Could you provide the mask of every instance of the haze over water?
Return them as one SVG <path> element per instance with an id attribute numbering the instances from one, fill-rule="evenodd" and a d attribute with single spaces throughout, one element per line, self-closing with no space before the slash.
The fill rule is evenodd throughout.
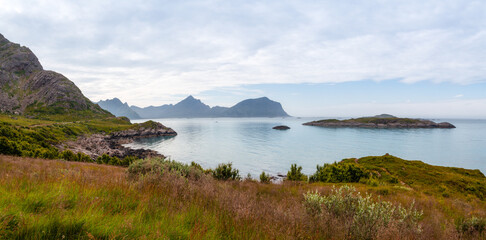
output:
<path id="1" fill-rule="evenodd" d="M 351 128 L 327 128 L 308 126 L 303 126 L 302 123 L 318 119 L 314 118 L 214 118 L 199 118 L 195 119 L 153 119 L 173 129 L 179 134 L 172 138 L 157 138 L 141 140 L 127 145 L 134 148 L 143 148 L 155 150 L 177 161 L 188 163 L 192 161 L 199 163 L 205 168 L 214 168 L 220 163 L 232 162 L 234 167 L 240 170 L 241 177 L 249 173 L 255 178 L 263 171 L 273 175 L 280 174 L 286 174 L 291 164 L 296 163 L 302 166 L 304 173 L 311 174 L 315 172 L 317 164 L 330 163 L 346 158 L 358 158 L 366 156 L 390 154 L 408 160 L 420 160 L 426 163 L 434 165 L 459 167 L 471 169 L 479 169 L 486 174 L 486 120 L 433 119 L 437 122 L 447 121 L 455 125 L 456 129 L 373 129 Z M 286 125 L 292 128 L 286 131 L 272 130 L 275 125 Z M 142 122 L 146 120 L 140 120 L 132 122 Z"/>

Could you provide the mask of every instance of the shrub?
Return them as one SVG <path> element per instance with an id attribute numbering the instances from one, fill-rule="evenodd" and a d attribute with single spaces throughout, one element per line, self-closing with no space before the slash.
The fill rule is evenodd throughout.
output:
<path id="1" fill-rule="evenodd" d="M 134 178 L 145 175 L 149 174 L 162 175 L 166 173 L 173 173 L 180 176 L 185 177 L 189 177 L 199 179 L 202 174 L 200 170 L 196 168 L 183 163 L 178 162 L 164 159 L 165 158 L 150 158 L 146 159 L 138 160 L 129 165 L 128 171 L 129 177 Z"/>
<path id="2" fill-rule="evenodd" d="M 129 176 L 134 177 L 142 175 L 145 175 L 149 173 L 162 174 L 165 168 L 163 159 L 159 158 L 151 158 L 147 159 L 144 159 L 138 160 L 129 165 L 127 172 L 128 171 Z"/>
<path id="3" fill-rule="evenodd" d="M 78 152 L 77 155 L 77 161 L 82 162 L 92 162 L 92 160 L 90 156 L 81 152 Z"/>
<path id="4" fill-rule="evenodd" d="M 486 230 L 486 219 L 480 218 L 474 216 L 466 219 L 460 219 L 456 220 L 456 228 L 459 234 L 467 236 L 476 237 L 484 237 Z"/>
<path id="5" fill-rule="evenodd" d="M 18 145 L 14 142 L 9 140 L 8 138 L 1 136 L 0 137 L 0 153 L 3 154 L 10 155 L 21 156 L 22 152 Z"/>
<path id="6" fill-rule="evenodd" d="M 323 210 L 328 214 L 342 222 L 350 222 L 347 232 L 351 235 L 347 238 L 356 239 L 375 239 L 379 231 L 386 228 L 393 222 L 399 227 L 412 230 L 419 233 L 421 230 L 419 223 L 423 215 L 422 211 L 415 210 L 413 202 L 409 208 L 405 208 L 400 205 L 396 206 L 387 201 L 375 200 L 368 194 L 364 197 L 357 193 L 354 187 L 345 185 L 338 189 L 333 188 L 332 192 L 327 196 L 322 196 L 317 192 L 314 193 L 310 192 L 304 195 L 304 206 L 308 214 L 314 217 L 322 214 Z"/>
<path id="7" fill-rule="evenodd" d="M 77 155 L 72 152 L 73 151 L 68 150 L 64 150 L 60 155 L 62 159 L 66 160 L 67 161 L 78 161 L 78 159 Z"/>
<path id="8" fill-rule="evenodd" d="M 121 166 L 126 167 L 131 166 L 129 165 L 136 161 L 140 159 L 139 158 L 135 156 L 128 156 L 124 158 L 121 161 Z"/>
<path id="9" fill-rule="evenodd" d="M 108 164 L 110 162 L 111 158 L 108 154 L 104 153 L 106 154 L 102 154 L 104 155 L 98 157 L 96 161 L 99 164 Z"/>
<path id="10" fill-rule="evenodd" d="M 267 174 L 263 171 L 260 176 L 260 182 L 263 183 L 270 183 L 270 175 Z"/>
<path id="11" fill-rule="evenodd" d="M 285 179 L 292 181 L 307 181 L 307 176 L 302 173 L 302 166 L 297 166 L 296 164 L 292 164 L 290 170 L 287 174 L 287 178 Z"/>
<path id="12" fill-rule="evenodd" d="M 320 196 L 316 189 L 316 192 L 310 192 L 310 191 L 305 194 L 304 195 L 304 206 L 306 210 L 307 214 L 308 214 L 314 217 L 318 216 L 322 214 L 322 205 L 324 201 L 324 198 Z"/>
<path id="13" fill-rule="evenodd" d="M 240 180 L 241 178 L 239 174 L 239 170 L 235 169 L 232 168 L 232 163 L 228 163 L 226 164 L 219 164 L 217 168 L 213 170 L 212 175 L 213 173 L 213 177 L 219 180 Z"/>
<path id="14" fill-rule="evenodd" d="M 202 172 L 204 172 L 204 170 L 201 165 L 193 161 L 192 161 L 190 165 L 192 167 L 201 171 Z"/>
<path id="15" fill-rule="evenodd" d="M 363 169 L 355 164 L 351 163 L 336 163 L 331 164 L 327 164 L 327 163 L 322 166 L 317 165 L 317 172 L 310 177 L 310 182 L 331 182 L 335 183 L 344 182 L 348 183 L 353 182 L 359 182 L 363 178 L 368 178 L 369 174 Z"/>

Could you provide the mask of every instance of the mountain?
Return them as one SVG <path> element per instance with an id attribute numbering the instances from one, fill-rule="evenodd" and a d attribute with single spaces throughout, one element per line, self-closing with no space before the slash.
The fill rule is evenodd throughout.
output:
<path id="1" fill-rule="evenodd" d="M 240 102 L 223 113 L 224 116 L 231 117 L 287 117 L 289 116 L 283 109 L 280 103 L 271 100 L 266 97 L 254 99 L 248 99 Z"/>
<path id="2" fill-rule="evenodd" d="M 141 118 L 134 110 L 129 107 L 127 103 L 122 103 L 118 98 L 114 98 L 112 99 L 102 100 L 97 103 L 101 108 L 108 111 L 114 115 L 118 117 L 123 116 L 127 117 L 130 119 L 139 119 Z"/>
<path id="3" fill-rule="evenodd" d="M 254 99 L 247 99 L 237 104 L 230 108 L 217 106 L 213 107 L 212 108 L 191 96 L 174 105 L 170 104 L 156 107 L 152 106 L 142 108 L 135 106 L 130 107 L 143 118 L 185 118 L 208 117 L 287 117 L 289 116 L 283 109 L 280 103 L 271 100 L 265 97 Z"/>
<path id="4" fill-rule="evenodd" d="M 0 113 L 20 114 L 34 117 L 38 117 L 61 114 L 68 114 L 72 117 L 93 116 L 110 116 L 112 115 L 105 111 L 85 97 L 77 86 L 71 81 L 61 74 L 51 71 L 44 70 L 38 59 L 30 49 L 10 41 L 0 34 Z"/>

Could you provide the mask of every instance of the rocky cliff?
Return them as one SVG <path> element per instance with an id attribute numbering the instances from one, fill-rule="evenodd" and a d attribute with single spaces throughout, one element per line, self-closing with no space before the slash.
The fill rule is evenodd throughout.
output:
<path id="1" fill-rule="evenodd" d="M 71 81 L 61 74 L 51 71 L 44 70 L 38 59 L 30 49 L 10 41 L 0 34 L 0 113 L 20 114 L 32 116 L 36 116 L 44 114 L 63 114 L 77 112 L 82 112 L 91 116 L 97 115 L 112 116 L 85 97 L 77 86 Z"/>

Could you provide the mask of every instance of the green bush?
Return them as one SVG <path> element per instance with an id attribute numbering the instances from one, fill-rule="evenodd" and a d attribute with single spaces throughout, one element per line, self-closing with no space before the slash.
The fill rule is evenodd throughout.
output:
<path id="1" fill-rule="evenodd" d="M 219 164 L 217 168 L 213 170 L 213 172 L 212 173 L 214 178 L 220 180 L 240 180 L 241 178 L 239 174 L 239 170 L 235 169 L 232 168 L 232 163 L 228 163 L 226 164 Z"/>
<path id="2" fill-rule="evenodd" d="M 161 175 L 161 176 L 166 173 L 172 173 L 183 177 L 197 179 L 201 178 L 202 172 L 200 169 L 190 166 L 186 164 L 161 158 L 149 158 L 135 161 L 128 167 L 128 171 L 129 177 L 134 178 L 148 174 Z"/>
<path id="3" fill-rule="evenodd" d="M 348 238 L 355 239 L 375 239 L 379 231 L 385 229 L 393 222 L 397 226 L 417 232 L 421 232 L 421 227 L 419 223 L 423 215 L 422 211 L 415 210 L 413 202 L 409 208 L 405 208 L 400 205 L 396 206 L 387 201 L 373 200 L 371 195 L 362 196 L 354 187 L 345 185 L 338 189 L 333 188 L 332 192 L 327 196 L 322 196 L 317 192 L 314 193 L 310 192 L 304 195 L 304 206 L 308 214 L 314 217 L 318 216 L 325 212 L 333 217 L 338 219 L 342 222 L 351 222 L 348 227 L 347 231 L 349 235 Z"/>
<path id="4" fill-rule="evenodd" d="M 107 154 L 106 153 L 104 154 L 103 155 L 98 157 L 96 160 L 97 163 L 100 164 L 107 164 L 111 161 L 111 157 Z"/>
<path id="5" fill-rule="evenodd" d="M 61 158 L 67 161 L 78 161 L 78 156 L 71 151 L 69 150 L 65 150 L 60 154 L 61 156 Z"/>
<path id="6" fill-rule="evenodd" d="M 270 175 L 267 174 L 263 171 L 260 176 L 260 182 L 263 183 L 270 183 Z"/>
<path id="7" fill-rule="evenodd" d="M 204 170 L 201 165 L 193 161 L 192 161 L 190 165 L 192 167 L 201 171 L 202 172 L 204 172 Z"/>
<path id="8" fill-rule="evenodd" d="M 465 218 L 463 218 L 456 220 L 456 228 L 459 234 L 463 235 L 464 236 L 476 237 L 480 238 L 481 237 L 485 237 L 486 229 L 486 219 L 480 218 L 474 216 L 472 217 L 464 219 Z"/>
<path id="9" fill-rule="evenodd" d="M 363 178 L 368 178 L 369 174 L 363 169 L 355 164 L 349 163 L 336 163 L 331 164 L 327 164 L 327 163 L 322 166 L 317 165 L 317 171 L 309 178 L 310 182 L 330 182 L 335 183 L 346 182 L 344 183 L 359 182 Z"/>
<path id="10" fill-rule="evenodd" d="M 77 154 L 77 161 L 82 162 L 91 162 L 93 161 L 89 155 L 79 152 Z"/>
<path id="11" fill-rule="evenodd" d="M 22 152 L 17 143 L 14 142 L 9 140 L 7 137 L 0 136 L 0 154 L 13 155 L 17 156 L 21 156 L 22 154 Z"/>
<path id="12" fill-rule="evenodd" d="M 305 194 L 304 195 L 304 206 L 306 210 L 307 214 L 308 214 L 314 217 L 321 215 L 323 210 L 322 205 L 324 201 L 324 198 L 320 196 L 316 189 L 316 192 L 310 192 L 310 191 Z"/>
<path id="13" fill-rule="evenodd" d="M 129 165 L 136 161 L 140 159 L 139 158 L 135 156 L 128 156 L 124 158 L 121 161 L 121 166 L 126 167 L 131 166 Z"/>
<path id="14" fill-rule="evenodd" d="M 292 181 L 307 181 L 307 176 L 302 173 L 302 166 L 297 166 L 296 164 L 292 164 L 290 170 L 287 174 L 287 178 L 285 179 Z"/>

